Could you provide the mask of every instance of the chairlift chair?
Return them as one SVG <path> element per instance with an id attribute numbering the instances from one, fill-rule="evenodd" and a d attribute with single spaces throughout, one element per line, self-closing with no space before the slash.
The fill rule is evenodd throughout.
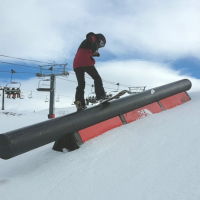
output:
<path id="1" fill-rule="evenodd" d="M 134 87 L 129 87 L 129 90 L 130 94 L 135 94 L 145 91 L 146 86 L 136 86 Z"/>
<path id="2" fill-rule="evenodd" d="M 7 98 L 11 98 L 11 95 L 10 88 L 6 88 L 5 86 L 5 92 L 6 90 L 5 94 L 7 94 Z"/>
<path id="3" fill-rule="evenodd" d="M 85 99 L 86 105 L 89 105 L 89 99 L 87 98 Z"/>
<path id="4" fill-rule="evenodd" d="M 11 90 L 12 98 L 15 99 L 16 97 L 16 91 L 15 93 L 16 89 L 17 88 L 12 88 Z"/>
<path id="5" fill-rule="evenodd" d="M 96 103 L 97 103 L 96 94 L 94 97 L 95 92 L 93 90 L 94 86 L 92 83 L 91 89 L 91 93 L 89 93 L 87 98 L 85 99 L 86 105 L 89 105 L 90 102 L 92 105 Z M 93 97 L 92 95 L 93 93 Z"/>
<path id="6" fill-rule="evenodd" d="M 48 97 L 47 95 L 45 101 L 45 102 L 49 102 Z"/>
<path id="7" fill-rule="evenodd" d="M 21 83 L 19 82 L 11 82 L 7 84 L 6 83 L 5 90 L 5 94 L 7 94 L 7 98 L 10 98 L 12 94 L 12 98 L 14 99 L 17 98 L 15 97 L 20 98 L 21 90 L 20 91 Z M 17 85 L 18 87 L 15 86 Z"/>
<path id="8" fill-rule="evenodd" d="M 17 88 L 17 93 L 16 91 L 17 98 L 20 98 L 21 96 L 21 92 L 20 88 Z"/>
<path id="9" fill-rule="evenodd" d="M 56 99 L 56 102 L 60 102 L 59 95 L 58 96 Z"/>
<path id="10" fill-rule="evenodd" d="M 45 92 L 49 92 L 53 90 L 54 89 L 50 88 L 50 84 L 45 83 L 47 82 L 51 82 L 51 80 L 49 79 L 43 79 L 45 80 L 41 80 L 38 82 L 38 86 L 37 90 L 40 91 Z M 47 87 L 42 87 L 44 86 L 49 86 Z"/>
<path id="11" fill-rule="evenodd" d="M 24 97 L 23 92 L 20 96 L 20 99 L 24 99 Z"/>
<path id="12" fill-rule="evenodd" d="M 97 99 L 96 96 L 92 96 L 92 100 L 91 98 L 92 104 L 93 104 L 97 103 Z"/>
<path id="13" fill-rule="evenodd" d="M 116 86 L 117 84 L 117 89 L 113 91 L 111 91 L 109 95 L 106 95 L 110 98 L 113 94 L 112 93 L 120 92 L 118 91 L 119 89 L 119 85 L 121 84 L 117 83 Z M 110 97 L 110 95 L 111 95 L 111 96 Z"/>
<path id="14" fill-rule="evenodd" d="M 73 98 L 71 105 L 75 105 L 75 102 L 74 104 L 75 100 Z"/>
<path id="15" fill-rule="evenodd" d="M 13 70 L 11 70 L 11 79 L 9 84 L 8 82 L 4 88 L 5 92 L 6 95 L 7 93 L 7 98 L 11 98 L 11 96 L 12 94 L 12 98 L 15 99 L 16 97 L 19 98 L 21 93 L 20 89 L 21 85 L 21 84 L 20 82 L 16 82 L 12 81 L 12 77 L 13 73 L 17 73 Z"/>
<path id="16" fill-rule="evenodd" d="M 0 90 L 2 90 L 3 89 L 0 85 Z M 0 95 L 1 97 L 1 93 Z"/>
<path id="17" fill-rule="evenodd" d="M 118 92 L 119 88 L 120 83 L 119 85 L 119 83 L 115 84 L 117 85 L 117 90 L 115 91 L 112 92 Z"/>
<path id="18" fill-rule="evenodd" d="M 28 95 L 29 100 L 30 99 L 33 98 L 32 93 L 32 92 L 31 90 L 31 94 Z"/>

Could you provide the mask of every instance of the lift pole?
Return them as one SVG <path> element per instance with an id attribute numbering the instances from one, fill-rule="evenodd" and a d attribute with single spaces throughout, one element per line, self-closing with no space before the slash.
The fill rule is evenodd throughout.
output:
<path id="1" fill-rule="evenodd" d="M 2 90 L 2 110 L 4 110 L 4 88 L 1 88 L 0 86 L 0 90 Z"/>
<path id="2" fill-rule="evenodd" d="M 5 96 L 4 92 L 4 88 L 3 87 L 2 94 L 3 92 L 2 97 L 2 110 L 4 110 L 4 98 L 5 100 L 4 94 Z"/>
<path id="3" fill-rule="evenodd" d="M 38 85 L 39 87 L 36 89 L 39 91 L 46 92 L 50 92 L 49 112 L 48 117 L 50 119 L 56 118 L 55 117 L 54 109 L 55 99 L 55 94 L 56 80 L 56 76 L 63 76 L 68 77 L 70 73 L 66 72 L 66 65 L 68 64 L 53 64 L 51 65 L 46 65 L 40 66 L 41 72 L 42 73 L 36 73 L 36 77 L 44 79 L 42 78 L 50 77 L 50 79 L 43 80 L 46 81 L 50 81 L 50 88 L 43 88 Z"/>
<path id="4" fill-rule="evenodd" d="M 55 103 L 55 79 L 56 81 L 55 76 L 54 74 L 51 74 L 51 81 L 50 88 L 52 88 L 52 90 L 50 92 L 50 96 L 49 109 L 49 113 L 48 117 L 49 119 L 54 118 L 55 118 L 54 108 L 56 107 L 54 107 Z"/>

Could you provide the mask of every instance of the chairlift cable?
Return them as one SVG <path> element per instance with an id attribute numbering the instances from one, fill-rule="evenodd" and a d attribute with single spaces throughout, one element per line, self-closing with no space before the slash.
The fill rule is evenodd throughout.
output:
<path id="1" fill-rule="evenodd" d="M 59 78 L 57 76 L 57 79 L 66 80 L 64 81 L 69 81 L 77 83 L 77 81 L 67 80 L 69 79 Z M 111 88 L 105 87 L 103 88 L 110 89 L 114 89 L 115 91 L 115 88 Z M 91 86 L 93 85 L 87 84 L 85 85 Z"/>
<path id="2" fill-rule="evenodd" d="M 4 62 L 0 61 L 0 63 L 2 63 L 11 65 L 15 65 L 25 67 L 33 68 L 40 69 L 40 67 L 36 67 L 25 65 L 12 63 Z M 47 69 L 42 69 L 45 70 L 49 70 Z"/>
<path id="3" fill-rule="evenodd" d="M 66 81 L 73 82 L 77 83 L 77 81 L 73 81 L 68 79 L 60 78 L 57 77 L 57 79 L 65 80 Z M 18 73 L 23 73 L 30 74 L 34 74 L 36 73 L 26 72 L 15 72 Z M 10 71 L 4 71 L 0 70 L 0 72 L 11 73 Z M 103 88 L 110 89 L 114 89 L 115 91 L 115 88 L 111 88 L 105 87 Z M 91 86 L 92 85 L 86 84 L 87 85 Z M 125 87 L 124 85 L 123 87 Z M 115 85 L 116 85 L 116 84 L 115 83 Z M 120 86 L 121 86 L 121 85 L 120 84 Z"/>
<path id="4" fill-rule="evenodd" d="M 34 74 L 36 73 L 26 72 L 15 72 L 18 73 L 23 73 L 30 74 Z M 0 72 L 11 73 L 10 71 L 4 71 L 0 70 Z"/>
<path id="5" fill-rule="evenodd" d="M 4 62 L 0 61 L 0 63 L 2 63 L 7 64 L 20 66 L 32 68 L 41 69 L 38 67 L 34 67 L 26 65 L 18 64 L 11 63 L 7 62 Z"/>
<path id="6" fill-rule="evenodd" d="M 104 79 L 102 79 L 102 82 L 108 83 L 109 84 L 116 85 L 116 83 L 111 81 L 108 81 Z M 120 83 L 120 86 L 123 87 L 132 87 L 134 86 L 123 84 Z M 84 76 L 87 78 L 91 79 L 93 78 L 87 75 Z M 75 73 L 73 72 L 67 72 L 70 74 L 74 74 L 75 76 Z M 67 68 L 68 69 L 72 70 L 73 69 Z"/>
<path id="7" fill-rule="evenodd" d="M 33 68 L 40 69 L 39 67 L 35 67 L 24 65 L 11 63 L 5 62 L 0 61 L 0 63 L 2 63 L 7 64 L 20 66 L 25 67 Z M 109 81 L 102 79 L 102 83 L 103 82 L 110 84 L 116 85 L 116 83 L 111 81 Z M 131 87 L 131 85 L 120 84 L 121 87 Z M 87 75 L 84 77 L 91 79 L 93 79 L 89 76 Z M 75 76 L 75 73 L 73 72 L 67 72 L 70 74 L 74 74 Z M 24 72 L 15 72 L 18 73 L 26 73 Z M 55 71 L 62 72 L 58 70 L 57 70 Z M 68 69 L 72 70 L 73 69 L 67 68 Z M 42 69 L 45 70 L 49 70 L 47 69 Z"/>
<path id="8" fill-rule="evenodd" d="M 103 82 L 111 84 L 116 85 L 116 83 L 111 81 L 108 81 L 104 79 L 102 79 Z M 131 85 L 121 84 L 120 82 L 120 86 L 125 87 L 133 87 Z M 89 76 L 87 75 L 84 77 L 88 78 L 93 79 Z M 68 73 L 75 74 L 74 72 L 70 72 Z M 72 70 L 74 69 L 71 69 L 66 67 L 67 69 Z"/>
<path id="9" fill-rule="evenodd" d="M 32 91 L 32 93 L 38 93 L 33 95 L 41 95 L 46 96 L 46 93 L 47 92 L 40 92 L 29 90 L 23 90 L 22 88 L 22 91 L 23 93 L 28 93 Z M 59 93 L 59 96 L 62 96 L 66 98 L 66 97 L 73 98 L 71 96 L 61 95 L 63 94 L 60 95 Z M 45 94 L 41 94 L 41 93 L 45 93 Z M 24 91 L 25 91 L 26 92 L 24 92 Z"/>
<path id="10" fill-rule="evenodd" d="M 39 62 L 49 64 L 56 64 L 54 63 L 49 63 L 41 61 L 32 60 L 20 58 L 13 57 L 4 55 L 0 55 L 1 56 L 11 58 L 23 60 L 31 61 L 35 62 Z M 116 84 L 116 83 L 102 79 L 103 82 L 106 82 L 112 84 Z M 120 86 L 125 87 L 130 87 L 128 86 L 132 87 L 130 85 L 122 84 L 120 84 Z M 1 63 L 11 64 L 13 63 L 9 63 L 3 62 Z M 67 69 L 72 70 L 73 70 L 73 69 L 66 67 Z M 38 67 L 31 67 L 33 68 L 37 68 L 38 70 Z M 17 64 L 12 64 L 15 65 L 19 65 Z M 30 67 L 32 66 L 28 66 L 26 67 Z M 91 78 L 89 76 L 86 77 Z M 68 72 L 71 73 L 73 72 Z M 21 64 L 20 66 L 22 66 Z M 25 66 L 24 64 L 23 66 Z M 75 74 L 74 72 L 73 74 Z"/>
<path id="11" fill-rule="evenodd" d="M 24 60 L 35 62 L 37 62 L 49 64 L 55 64 L 53 63 L 49 63 L 41 61 L 33 60 L 26 59 L 14 57 L 4 55 L 0 55 L 2 57 L 6 57 L 15 59 Z"/>
<path id="12" fill-rule="evenodd" d="M 4 55 L 0 55 L 0 56 L 5 57 L 16 59 L 31 61 L 35 62 L 39 62 L 49 64 L 56 64 L 54 63 L 49 63 L 41 61 L 32 60 L 20 58 L 9 56 Z M 110 84 L 116 85 L 116 83 L 111 81 L 109 81 L 102 79 L 103 82 Z M 119 85 L 122 87 L 132 87 L 131 85 L 121 84 Z M 28 67 L 40 69 L 39 67 L 33 67 L 24 65 L 20 65 L 18 66 L 23 66 Z M 87 78 L 93 79 L 91 77 L 86 75 L 86 79 Z M 13 63 L 9 63 L 3 62 L 0 61 L 2 63 L 11 64 Z M 72 69 L 65 67 L 68 69 L 72 71 L 74 69 Z M 75 74 L 74 72 L 70 72 L 68 73 Z M 17 64 L 12 64 L 14 65 L 19 65 Z"/>
<path id="13" fill-rule="evenodd" d="M 16 112 L 21 103 L 21 101 L 20 101 L 15 111 Z"/>

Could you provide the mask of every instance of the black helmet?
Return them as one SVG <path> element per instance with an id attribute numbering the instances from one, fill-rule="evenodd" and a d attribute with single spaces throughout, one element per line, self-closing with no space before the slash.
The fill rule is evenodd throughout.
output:
<path id="1" fill-rule="evenodd" d="M 95 35 L 99 38 L 97 39 L 100 39 L 100 45 L 99 43 L 100 47 L 104 47 L 106 43 L 106 39 L 103 34 L 97 34 Z"/>

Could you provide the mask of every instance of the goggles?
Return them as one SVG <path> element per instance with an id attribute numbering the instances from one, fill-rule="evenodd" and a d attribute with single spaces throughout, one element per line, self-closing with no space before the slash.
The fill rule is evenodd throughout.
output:
<path id="1" fill-rule="evenodd" d="M 102 40 L 100 40 L 99 45 L 100 47 L 104 47 L 105 45 L 104 41 Z"/>

